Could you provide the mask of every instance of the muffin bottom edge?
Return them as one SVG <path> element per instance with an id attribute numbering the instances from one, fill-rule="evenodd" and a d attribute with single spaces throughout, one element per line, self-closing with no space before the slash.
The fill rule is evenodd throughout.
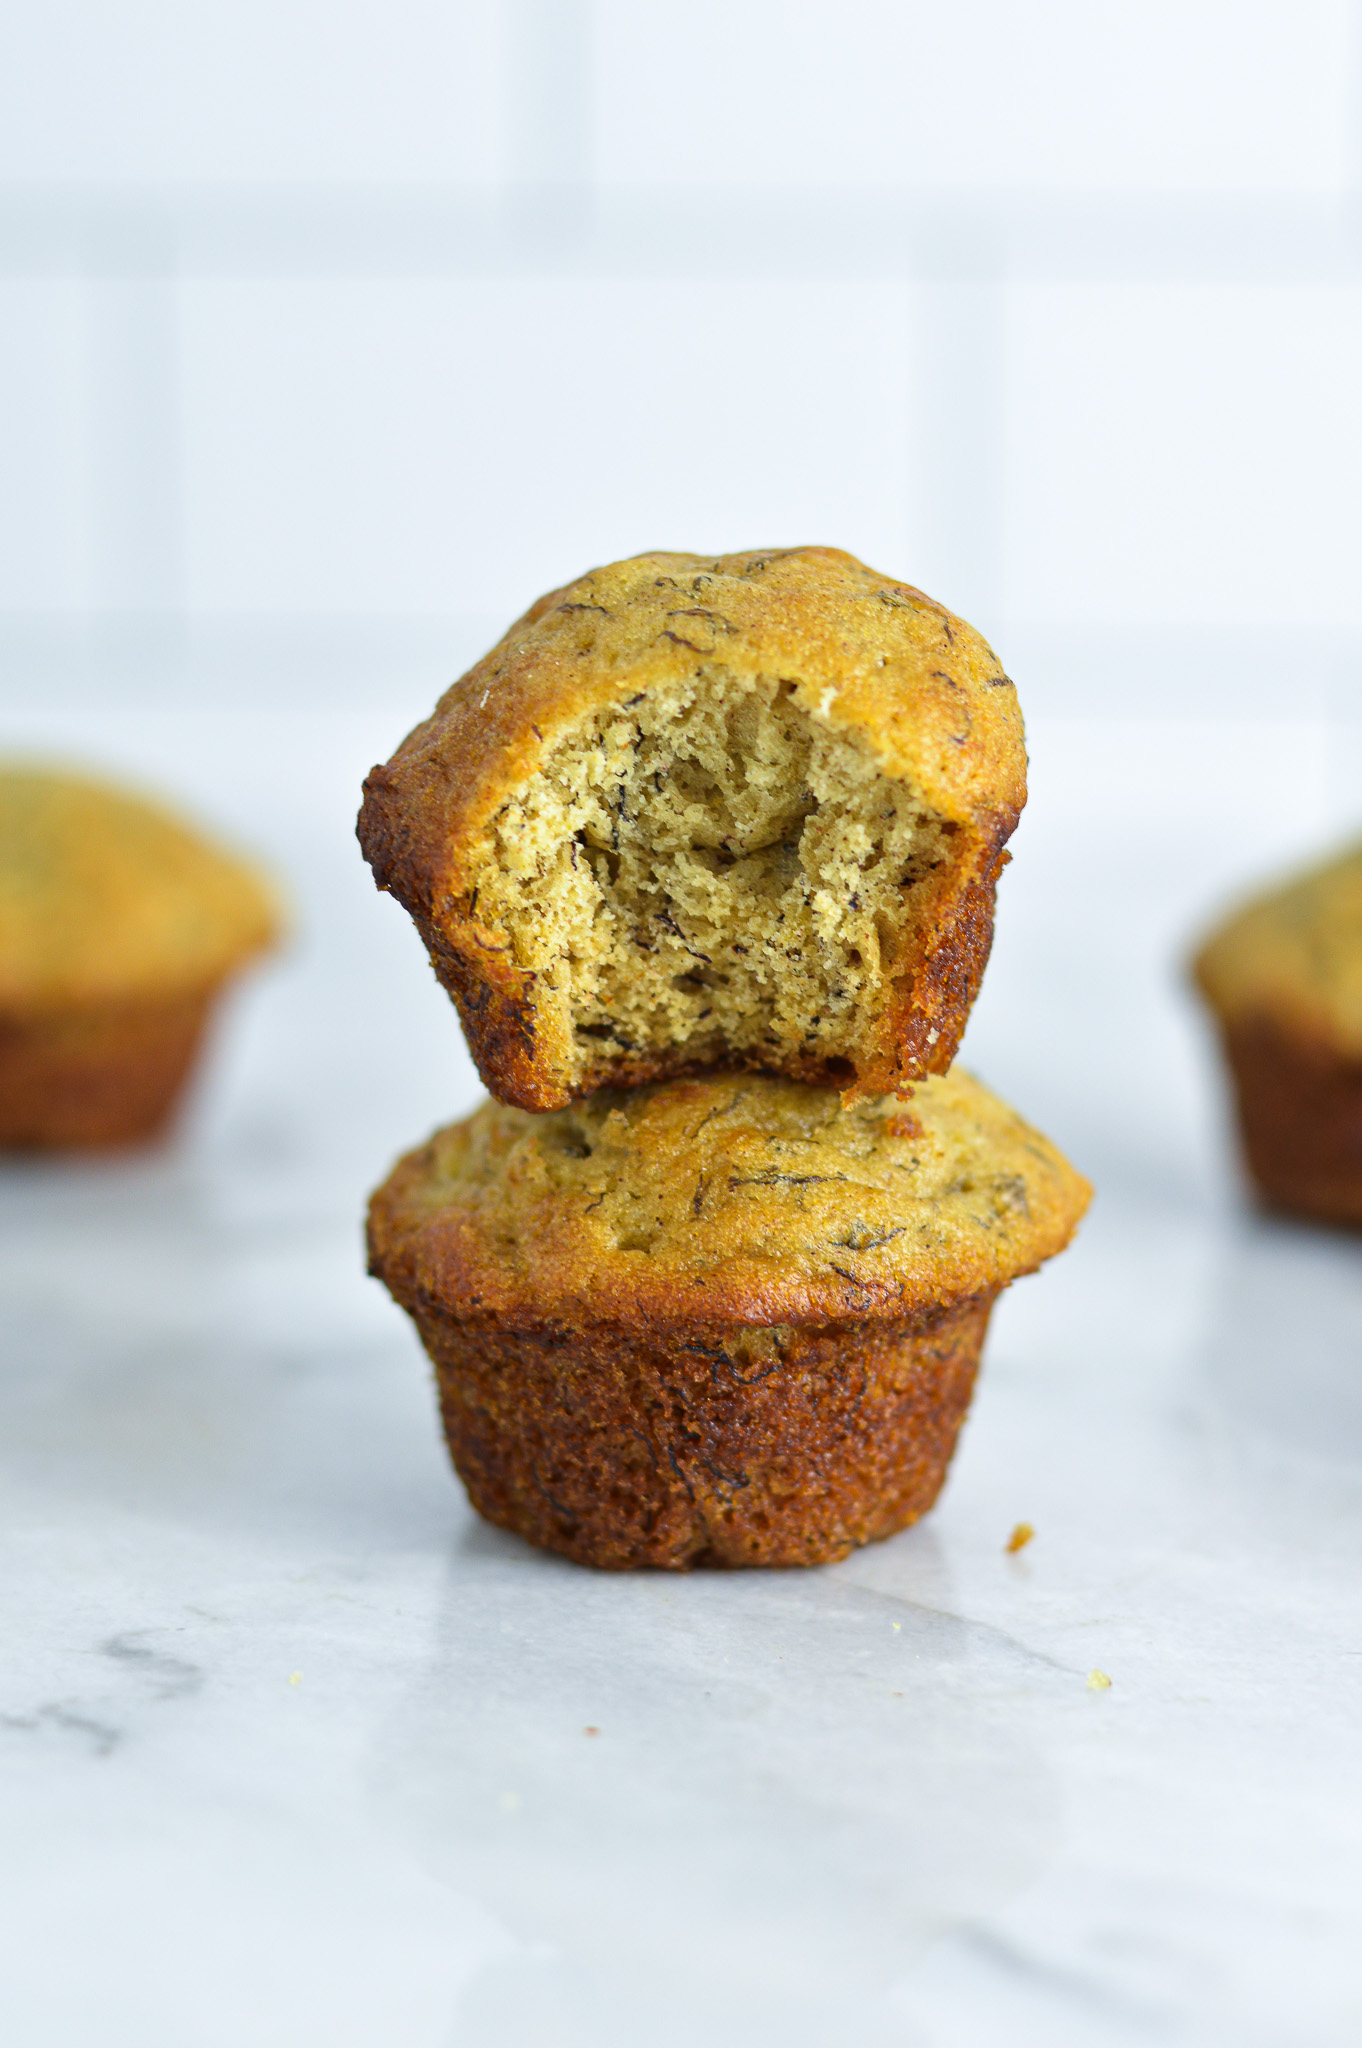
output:
<path id="1" fill-rule="evenodd" d="M 0 1151 L 113 1150 L 147 1143 L 160 1136 L 172 1121 L 197 1060 L 219 989 L 215 986 L 165 1000 L 133 1004 L 89 1004 L 34 1018 L 0 1015 Z"/>
<path id="2" fill-rule="evenodd" d="M 696 1325 L 663 1334 L 615 1328 L 516 1330 L 456 1319 L 425 1306 L 414 1317 L 436 1373 L 446 1443 L 472 1504 L 483 1518 L 574 1561 L 607 1570 L 808 1566 L 828 1563 L 907 1527 L 932 1507 L 941 1489 L 968 1408 L 996 1290 L 945 1305 L 928 1317 L 761 1330 Z"/>
<path id="3" fill-rule="evenodd" d="M 1324 1041 L 1285 1028 L 1274 1019 L 1257 1014 L 1223 1025 L 1223 1040 L 1234 1087 L 1242 1148 L 1248 1171 L 1264 1203 L 1274 1211 L 1352 1230 L 1362 1230 L 1362 1063 L 1348 1058 Z"/>

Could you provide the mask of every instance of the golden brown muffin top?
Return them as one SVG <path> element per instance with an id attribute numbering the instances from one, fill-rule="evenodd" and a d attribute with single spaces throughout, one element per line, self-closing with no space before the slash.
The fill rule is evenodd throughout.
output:
<path id="1" fill-rule="evenodd" d="M 510 794 L 524 785 L 561 737 L 588 713 L 690 675 L 699 662 L 720 666 L 736 678 L 772 677 L 795 684 L 794 699 L 821 722 L 869 741 L 884 773 L 912 781 L 929 805 L 948 821 L 1018 814 L 1025 802 L 1026 751 L 1016 691 L 982 636 L 920 590 L 882 575 L 837 548 L 803 547 L 711 556 L 658 551 L 602 567 L 540 598 L 481 661 L 442 696 L 433 715 L 407 737 L 386 769 L 375 773 L 359 831 L 380 882 L 410 905 L 462 887 L 466 856 Z"/>
<path id="2" fill-rule="evenodd" d="M 1226 1022 L 1264 1015 L 1297 1034 L 1320 1038 L 1346 1056 L 1362 1058 L 1362 847 L 1356 847 L 1286 884 L 1251 901 L 1208 937 L 1194 961 L 1195 976 L 1214 1009 Z"/>
<path id="3" fill-rule="evenodd" d="M 138 1003 L 206 990 L 276 937 L 280 920 L 273 896 L 263 878 L 239 859 L 217 849 L 172 815 L 139 796 L 72 774 L 14 762 L 0 767 L 0 1007 L 12 1014 L 40 1013 L 86 1003 Z"/>
<path id="4" fill-rule="evenodd" d="M 373 1199 L 370 1227 L 374 1268 L 402 1302 L 464 1316 L 490 1313 L 513 1322 L 745 1323 L 762 1325 L 917 1314 L 1009 1283 L 1065 1247 L 1090 1199 L 1090 1188 L 1049 1142 L 958 1067 L 921 1085 L 908 1111 L 897 1098 L 863 1098 L 845 1107 L 837 1092 L 764 1076 L 722 1075 L 599 1094 L 564 1110 L 538 1116 L 491 1102 L 402 1160 Z"/>

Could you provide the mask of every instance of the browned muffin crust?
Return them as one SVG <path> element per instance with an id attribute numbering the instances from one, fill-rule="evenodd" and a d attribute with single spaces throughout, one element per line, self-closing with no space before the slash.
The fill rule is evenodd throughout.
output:
<path id="1" fill-rule="evenodd" d="M 1269 1205 L 1316 1220 L 1362 1229 L 1362 848 L 1354 847 L 1248 902 L 1213 931 L 1194 958 L 1194 975 L 1218 1022 L 1235 1090 L 1244 1157 L 1258 1190 Z"/>
<path id="2" fill-rule="evenodd" d="M 540 600 L 367 781 L 358 834 L 377 881 L 412 913 L 492 1094 L 530 1110 L 554 1109 L 605 1084 L 627 1085 L 730 1065 L 864 1092 L 907 1092 L 914 1080 L 949 1067 L 990 952 L 995 885 L 1025 797 L 1025 753 L 1015 690 L 981 637 L 935 601 L 833 549 L 799 548 L 725 556 L 645 555 L 597 570 Z"/>
<path id="3" fill-rule="evenodd" d="M 679 1332 L 507 1330 L 494 1321 L 462 1322 L 427 1308 L 414 1317 L 436 1371 L 446 1444 L 474 1507 L 485 1519 L 578 1562 L 607 1569 L 817 1565 L 905 1528 L 935 1504 L 967 1410 L 992 1302 L 987 1294 L 923 1319 L 799 1326 L 772 1333 L 694 1324 Z"/>
<path id="4" fill-rule="evenodd" d="M 399 1162 L 370 1205 L 370 1267 L 411 1314 L 436 1367 L 449 1450 L 477 1509 L 493 1521 L 581 1561 L 606 1566 L 825 1562 L 908 1523 L 932 1504 L 946 1472 L 996 1293 L 1067 1244 L 1091 1192 L 1055 1148 L 962 1071 L 922 1084 L 907 1115 L 892 1098 L 843 1103 L 835 1092 L 763 1076 L 720 1075 L 602 1094 L 541 1117 L 492 1103 Z"/>

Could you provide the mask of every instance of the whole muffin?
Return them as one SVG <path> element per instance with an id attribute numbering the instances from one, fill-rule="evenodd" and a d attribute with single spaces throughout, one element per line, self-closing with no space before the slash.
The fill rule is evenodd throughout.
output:
<path id="1" fill-rule="evenodd" d="M 891 1097 L 842 1102 L 836 1092 L 763 1076 L 720 1075 L 603 1093 L 542 1117 L 490 1103 L 401 1161 L 371 1201 L 370 1267 L 412 1317 L 436 1368 L 448 1448 L 476 1509 L 488 1519 L 579 1561 L 605 1567 L 820 1564 L 912 1523 L 936 1500 L 967 1408 L 991 1306 L 1001 1288 L 1065 1247 L 1089 1199 L 1090 1188 L 1045 1139 L 961 1070 L 921 1086 L 908 1113 Z"/>
<path id="2" fill-rule="evenodd" d="M 1025 797 L 1025 751 L 1015 690 L 982 638 L 935 601 L 834 549 L 796 548 L 717 557 L 651 553 L 595 571 L 539 600 L 368 781 L 358 834 L 377 881 L 410 911 L 460 1015 L 483 1079 L 495 1097 L 531 1110 L 550 1110 L 595 1090 L 735 1065 L 865 1092 L 898 1092 L 952 1061 L 990 949 L 996 880 Z"/>
<path id="3" fill-rule="evenodd" d="M 229 978 L 276 936 L 279 918 L 263 878 L 154 804 L 81 776 L 12 763 L 0 768 L 0 1145 L 8 1147 L 104 1147 L 147 1140 L 165 1125 L 194 1061 L 214 999 Z"/>
<path id="4" fill-rule="evenodd" d="M 1210 935 L 1194 959 L 1194 975 L 1216 1017 L 1235 1086 L 1244 1152 L 1254 1181 L 1269 1204 L 1308 1217 L 1362 1229 L 1362 848 L 1354 848 L 1248 904 Z"/>

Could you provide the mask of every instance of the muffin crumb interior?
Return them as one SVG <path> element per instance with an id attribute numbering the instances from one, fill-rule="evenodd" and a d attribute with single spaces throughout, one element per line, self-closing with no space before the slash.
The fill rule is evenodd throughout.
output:
<path id="1" fill-rule="evenodd" d="M 697 1061 L 719 1060 L 726 1052 L 814 1052 L 829 1061 L 847 1057 L 890 995 L 895 964 L 906 938 L 904 898 L 946 860 L 955 825 L 930 809 L 910 783 L 887 776 L 865 743 L 811 714 L 792 680 L 736 676 L 715 662 L 680 681 L 600 709 L 557 741 L 538 772 L 499 811 L 477 889 L 477 918 L 505 926 L 519 966 L 539 977 L 539 999 L 557 1003 L 581 1072 L 606 1055 L 649 1053 L 680 1044 Z"/>

